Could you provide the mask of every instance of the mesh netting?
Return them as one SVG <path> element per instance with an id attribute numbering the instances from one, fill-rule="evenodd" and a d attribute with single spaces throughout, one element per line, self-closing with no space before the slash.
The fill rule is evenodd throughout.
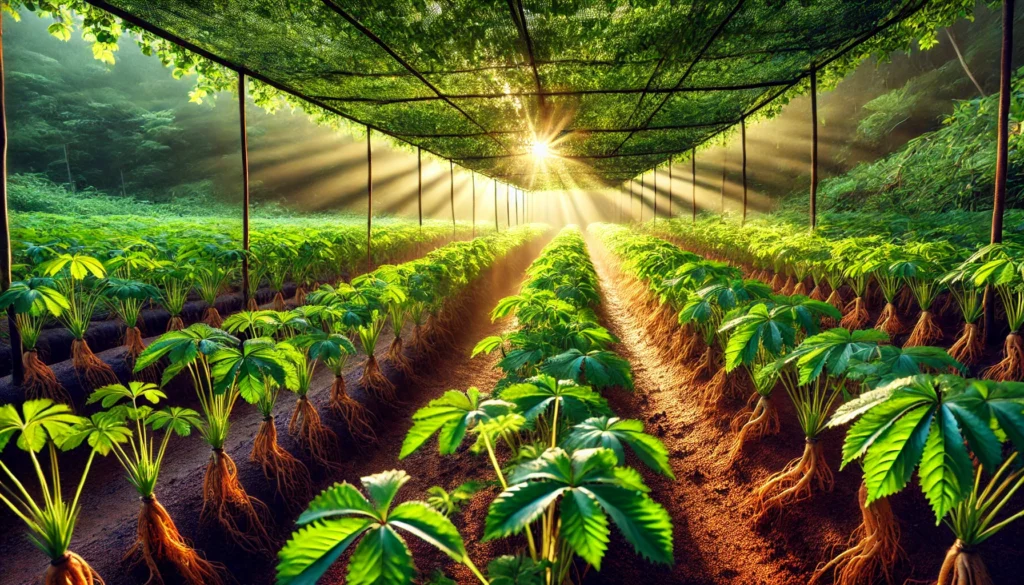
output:
<path id="1" fill-rule="evenodd" d="M 164 34 L 192 44 L 223 62 L 342 115 L 492 177 L 533 189 L 615 185 L 706 141 L 807 78 L 812 64 L 825 64 L 883 28 L 912 14 L 924 0 L 412 0 L 105 0 L 92 3 L 144 22 Z M 535 139 L 550 143 L 557 156 L 538 161 L 530 149 Z"/>

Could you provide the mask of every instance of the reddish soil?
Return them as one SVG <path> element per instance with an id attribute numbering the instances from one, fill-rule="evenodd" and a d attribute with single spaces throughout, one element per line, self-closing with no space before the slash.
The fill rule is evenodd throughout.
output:
<path id="1" fill-rule="evenodd" d="M 499 298 L 517 291 L 520 275 L 545 242 L 539 240 L 507 256 L 482 275 L 454 310 L 454 343 L 432 362 L 424 356 L 413 356 L 418 379 L 407 380 L 387 365 L 384 355 L 392 338 L 383 334 L 376 351 L 387 376 L 398 385 L 399 406 L 376 403 L 357 387 L 363 359 L 356 358 L 345 372 L 350 394 L 376 412 L 378 443 L 370 445 L 349 441 L 342 422 L 328 412 L 326 406 L 331 379 L 326 369 L 319 372 L 310 395 L 327 424 L 342 437 L 340 469 L 329 472 L 313 464 L 287 432 L 287 421 L 295 402 L 287 395 L 279 400 L 275 414 L 280 445 L 303 460 L 312 473 L 317 491 L 338 480 L 358 484 L 359 477 L 386 469 L 405 468 L 415 479 L 401 492 L 402 499 L 420 498 L 430 485 L 442 485 L 450 489 L 474 473 L 462 463 L 436 458 L 436 453 L 420 455 L 399 463 L 397 453 L 415 410 L 450 388 L 491 387 L 500 376 L 494 367 L 495 357 L 468 358 L 478 339 L 498 332 L 506 325 L 490 323 L 488 313 Z M 133 542 L 139 505 L 137 495 L 113 457 L 95 462 L 82 501 L 83 510 L 71 547 L 94 567 L 109 585 L 145 583 L 147 571 L 121 558 Z M 209 559 L 224 564 L 239 584 L 273 583 L 275 555 L 254 556 L 242 554 L 224 538 L 218 527 L 199 525 L 201 483 L 210 450 L 195 433 L 186 439 L 173 439 L 172 451 L 165 461 L 156 495 L 181 530 Z M 253 438 L 261 418 L 255 409 L 242 403 L 236 409 L 226 450 L 238 465 L 239 477 L 249 494 L 269 504 L 276 519 L 276 533 L 282 545 L 299 510 L 280 501 L 257 465 L 248 460 Z M 19 521 L 4 508 L 0 513 L 0 526 L 8 528 L 0 533 L 1 585 L 36 583 L 47 566 L 45 556 L 31 546 Z M 172 383 L 168 392 L 177 405 L 195 402 L 188 385 Z M 76 481 L 83 462 L 80 458 L 66 457 L 61 460 L 66 483 Z M 25 465 L 8 449 L 14 467 Z M 437 566 L 424 561 L 422 567 Z M 409 330 L 402 337 L 409 340 Z"/>

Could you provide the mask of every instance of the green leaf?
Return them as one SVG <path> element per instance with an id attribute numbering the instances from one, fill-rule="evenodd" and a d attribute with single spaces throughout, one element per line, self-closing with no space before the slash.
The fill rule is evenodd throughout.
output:
<path id="1" fill-rule="evenodd" d="M 406 502 L 399 505 L 388 515 L 388 524 L 407 531 L 442 551 L 456 561 L 461 563 L 466 554 L 465 546 L 462 538 L 457 529 L 447 517 L 421 502 Z"/>
<path id="2" fill-rule="evenodd" d="M 936 424 L 931 425 L 920 463 L 919 475 L 922 489 L 929 502 L 936 517 L 936 526 L 948 512 L 968 495 L 973 485 L 973 469 L 971 461 L 963 443 L 963 438 L 958 430 L 953 415 L 945 408 L 941 408 L 936 417 Z"/>
<path id="3" fill-rule="evenodd" d="M 585 487 L 578 488 L 595 498 L 638 554 L 649 560 L 668 565 L 673 564 L 673 544 L 671 519 L 667 511 L 647 495 L 613 485 L 601 484 L 589 484 Z"/>
<path id="4" fill-rule="evenodd" d="M 347 517 L 320 521 L 308 526 L 303 527 L 294 533 L 278 554 L 279 561 L 276 569 L 277 573 L 276 580 L 277 585 L 314 585 L 327 570 L 372 523 L 372 519 L 356 517 Z"/>
<path id="5" fill-rule="evenodd" d="M 350 560 L 346 581 L 351 585 L 406 585 L 411 583 L 416 570 L 413 561 L 411 553 L 403 539 L 388 526 L 378 526 L 369 529 L 358 544 Z"/>
<path id="6" fill-rule="evenodd" d="M 369 495 L 369 499 L 374 504 L 379 517 L 385 517 L 399 489 L 409 481 L 410 477 L 404 470 L 391 470 L 363 477 L 360 480 Z"/>
<path id="7" fill-rule="evenodd" d="M 503 555 L 492 560 L 487 567 L 487 576 L 491 585 L 543 585 L 546 568 L 549 563 L 537 563 L 527 556 L 523 555 L 519 556 Z"/>
<path id="8" fill-rule="evenodd" d="M 903 489 L 909 481 L 922 455 L 924 448 L 935 413 L 935 408 L 930 405 L 910 409 L 891 424 L 869 448 L 864 459 L 865 484 L 868 491 L 868 503 L 895 493 Z"/>
<path id="9" fill-rule="evenodd" d="M 571 490 L 561 502 L 561 535 L 575 552 L 589 564 L 600 570 L 601 562 L 607 548 L 610 533 L 607 517 L 593 497 L 582 490 Z"/>
<path id="10" fill-rule="evenodd" d="M 490 505 L 486 519 L 483 541 L 485 541 L 521 532 L 525 527 L 535 520 L 568 488 L 555 482 L 541 481 L 529 481 L 511 486 L 499 495 Z"/>

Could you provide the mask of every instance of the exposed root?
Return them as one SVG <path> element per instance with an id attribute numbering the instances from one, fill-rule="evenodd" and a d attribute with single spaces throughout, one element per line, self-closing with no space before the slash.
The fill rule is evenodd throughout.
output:
<path id="1" fill-rule="evenodd" d="M 71 349 L 73 366 L 78 374 L 93 388 L 98 388 L 104 386 L 118 383 L 118 379 L 115 373 L 109 366 L 93 353 L 85 339 L 73 339 Z"/>
<path id="2" fill-rule="evenodd" d="M 52 561 L 44 575 L 42 581 L 42 585 L 104 585 L 104 581 L 99 575 L 82 557 L 71 551 L 67 551 L 59 560 Z"/>
<path id="3" fill-rule="evenodd" d="M 780 274 L 776 272 L 772 277 L 768 284 L 774 291 L 779 292 L 783 285 L 783 280 Z"/>
<path id="4" fill-rule="evenodd" d="M 281 291 L 277 291 L 277 292 L 273 298 L 272 303 L 273 309 L 277 311 L 285 311 L 286 307 L 285 300 Z"/>
<path id="5" fill-rule="evenodd" d="M 360 403 L 347 394 L 345 379 L 341 376 L 336 376 L 330 390 L 330 399 L 328 405 L 330 409 L 345 421 L 350 434 L 356 439 L 365 441 L 376 442 L 377 438 L 371 423 L 373 415 Z"/>
<path id="6" fill-rule="evenodd" d="M 787 277 L 787 278 L 784 284 L 779 291 L 779 295 L 788 296 L 794 294 L 794 289 L 796 284 L 794 277 L 791 275 Z"/>
<path id="7" fill-rule="evenodd" d="M 882 331 L 888 334 L 891 338 L 896 335 L 903 333 L 907 329 L 899 317 L 897 309 L 893 303 L 887 301 L 875 325 L 875 329 Z"/>
<path id="8" fill-rule="evenodd" d="M 386 402 L 393 403 L 397 401 L 396 388 L 386 376 L 384 376 L 374 355 L 369 355 L 365 361 L 362 374 L 360 381 L 360 385 L 364 388 L 373 392 Z"/>
<path id="9" fill-rule="evenodd" d="M 974 366 L 978 364 L 983 355 L 985 348 L 981 333 L 980 328 L 976 323 L 965 323 L 960 335 L 956 341 L 949 349 L 949 355 L 961 363 L 967 366 Z"/>
<path id="10" fill-rule="evenodd" d="M 72 399 L 59 382 L 54 373 L 38 356 L 37 350 L 33 349 L 23 353 L 22 357 L 24 372 L 24 380 L 23 387 L 26 400 L 30 400 L 43 398 L 70 405 L 72 404 Z"/>
<path id="11" fill-rule="evenodd" d="M 930 311 L 925 310 L 921 312 L 913 330 L 903 347 L 920 346 L 928 346 L 933 345 L 942 339 L 943 335 L 942 329 L 936 323 L 934 317 Z"/>
<path id="12" fill-rule="evenodd" d="M 202 321 L 211 327 L 216 328 L 220 328 L 223 323 L 223 319 L 217 308 L 211 304 L 205 311 Z"/>
<path id="13" fill-rule="evenodd" d="M 824 301 L 830 296 L 825 292 L 828 287 L 824 282 L 817 282 L 810 292 L 809 297 L 811 300 Z"/>
<path id="14" fill-rule="evenodd" d="M 863 483 L 859 489 L 858 498 L 862 516 L 862 522 L 851 535 L 849 548 L 828 562 L 818 566 L 807 585 L 814 585 L 823 577 L 831 572 L 834 585 L 872 585 L 882 578 L 889 585 L 894 585 L 892 570 L 899 560 L 906 556 L 899 542 L 901 529 L 892 512 L 888 499 L 883 498 L 866 505 L 867 497 L 867 488 Z"/>
<path id="15" fill-rule="evenodd" d="M 308 291 L 303 286 L 299 285 L 296 289 L 294 295 L 293 302 L 297 305 L 301 305 L 305 303 L 306 298 Z"/>
<path id="16" fill-rule="evenodd" d="M 404 352 L 403 342 L 401 336 L 396 336 L 392 341 L 387 352 L 386 357 L 389 363 L 398 370 L 405 376 L 411 379 L 416 377 L 414 370 L 410 361 Z"/>
<path id="17" fill-rule="evenodd" d="M 238 480 L 236 465 L 227 453 L 219 449 L 213 449 L 206 471 L 203 486 L 203 506 L 200 517 L 201 521 L 216 520 L 229 537 L 244 551 L 253 554 L 272 552 L 277 547 L 267 530 L 266 525 L 272 517 L 269 508 L 261 501 L 248 495 Z"/>
<path id="18" fill-rule="evenodd" d="M 709 379 L 717 372 L 718 366 L 713 346 L 707 346 L 695 368 L 690 371 L 687 377 L 687 382 L 692 382 Z"/>
<path id="19" fill-rule="evenodd" d="M 840 322 L 840 326 L 850 330 L 864 329 L 869 321 L 870 317 L 866 308 L 862 297 L 858 296 L 854 300 L 847 304 L 844 310 L 844 316 Z"/>
<path id="20" fill-rule="evenodd" d="M 796 285 L 793 289 L 791 295 L 800 295 L 807 296 L 807 289 L 805 283 L 801 279 Z"/>
<path id="21" fill-rule="evenodd" d="M 976 551 L 969 549 L 958 539 L 946 554 L 936 585 L 993 585 L 992 579 L 986 568 L 984 561 Z"/>
<path id="22" fill-rule="evenodd" d="M 824 459 L 824 452 L 820 443 L 815 440 L 808 439 L 801 457 L 790 462 L 784 470 L 772 476 L 751 495 L 751 503 L 756 521 L 762 521 L 777 512 L 783 512 L 787 507 L 810 498 L 813 492 L 813 485 L 817 484 L 818 490 L 831 491 L 834 486 L 834 475 Z"/>
<path id="23" fill-rule="evenodd" d="M 309 473 L 304 464 L 279 445 L 277 441 L 277 432 L 273 417 L 263 419 L 254 440 L 250 460 L 260 464 L 267 479 L 275 482 L 277 492 L 286 503 L 293 506 L 301 506 L 311 498 L 311 481 Z"/>
<path id="24" fill-rule="evenodd" d="M 744 444 L 751 440 L 760 440 L 765 437 L 777 434 L 780 429 L 780 419 L 777 410 L 769 397 L 756 394 L 751 399 L 752 403 L 756 397 L 756 403 L 751 411 L 745 411 L 740 413 L 732 420 L 731 425 L 732 430 L 738 433 L 730 450 L 728 464 L 733 465 L 740 459 Z"/>
<path id="25" fill-rule="evenodd" d="M 704 340 L 703 336 L 695 332 L 693 332 L 686 341 L 680 354 L 680 358 L 685 361 L 693 360 L 707 351 L 708 348 Z"/>
<path id="26" fill-rule="evenodd" d="M 166 332 L 175 331 L 179 331 L 185 329 L 184 321 L 180 315 L 172 315 L 168 321 Z"/>
<path id="27" fill-rule="evenodd" d="M 1004 343 L 1003 360 L 985 370 L 982 377 L 997 381 L 1024 381 L 1024 341 L 1019 333 L 1013 332 L 1008 335 Z"/>
<path id="28" fill-rule="evenodd" d="M 250 296 L 246 305 L 246 310 L 251 311 L 259 311 L 259 305 L 256 299 L 255 295 Z"/>
<path id="29" fill-rule="evenodd" d="M 135 361 L 145 348 L 142 332 L 138 327 L 128 327 L 125 332 L 125 342 L 126 354 L 125 358 L 129 366 L 134 366 Z"/>
<path id="30" fill-rule="evenodd" d="M 300 443 L 315 461 L 324 467 L 333 468 L 337 467 L 334 459 L 339 450 L 337 435 L 330 429 L 323 425 L 320 416 L 315 407 L 306 396 L 300 396 L 297 401 L 288 426 L 289 433 L 297 437 Z"/>
<path id="31" fill-rule="evenodd" d="M 224 585 L 220 572 L 223 568 L 208 561 L 195 551 L 180 533 L 171 517 L 155 497 L 142 498 L 142 505 L 138 519 L 137 540 L 127 553 L 126 558 L 137 554 L 141 556 L 150 572 L 147 584 L 180 583 L 186 585 Z M 162 570 L 169 570 L 169 579 L 165 579 Z"/>

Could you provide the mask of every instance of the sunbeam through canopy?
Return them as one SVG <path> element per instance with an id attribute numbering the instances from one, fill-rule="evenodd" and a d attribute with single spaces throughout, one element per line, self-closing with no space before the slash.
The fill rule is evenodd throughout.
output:
<path id="1" fill-rule="evenodd" d="M 131 22 L 347 118 L 499 180 L 532 190 L 614 186 L 706 141 L 777 99 L 803 87 L 812 69 L 854 63 L 873 48 L 903 46 L 915 25 L 935 3 L 924 0 L 659 0 L 89 0 Z"/>

